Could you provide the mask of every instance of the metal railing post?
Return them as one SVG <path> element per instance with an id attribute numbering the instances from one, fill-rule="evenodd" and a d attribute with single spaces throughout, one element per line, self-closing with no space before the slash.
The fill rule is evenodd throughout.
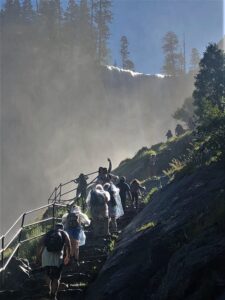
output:
<path id="1" fill-rule="evenodd" d="M 4 267 L 4 254 L 5 240 L 5 236 L 2 236 L 1 243 L 1 250 L 2 248 L 1 257 L 1 268 L 3 269 Z M 1 277 L 0 279 L 1 289 L 4 285 L 4 269 L 1 273 L 0 276 L 1 274 L 0 278 Z"/>
<path id="2" fill-rule="evenodd" d="M 55 226 L 55 203 L 53 203 L 53 208 L 52 212 L 53 212 L 52 216 L 53 220 L 53 229 Z"/>
<path id="3" fill-rule="evenodd" d="M 56 202 L 57 198 L 57 187 L 55 187 L 55 193 L 54 202 Z"/>
<path id="4" fill-rule="evenodd" d="M 22 230 L 24 226 L 24 224 L 26 213 L 24 213 L 22 217 L 21 226 L 21 231 L 18 238 L 18 244 L 20 244 L 23 230 Z M 19 251 L 20 247 L 19 247 L 16 253 L 16 257 L 18 257 L 19 253 Z"/>
<path id="5" fill-rule="evenodd" d="M 59 188 L 60 189 L 59 196 L 59 203 L 61 201 L 62 187 L 62 183 L 60 183 Z"/>

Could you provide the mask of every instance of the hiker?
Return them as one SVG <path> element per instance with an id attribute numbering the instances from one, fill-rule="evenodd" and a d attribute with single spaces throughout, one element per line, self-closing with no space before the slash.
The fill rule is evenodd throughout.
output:
<path id="1" fill-rule="evenodd" d="M 91 222 L 87 215 L 81 212 L 81 210 L 79 206 L 75 205 L 70 209 L 70 212 L 64 215 L 63 215 L 62 219 L 65 229 L 69 235 L 71 242 L 71 259 L 78 267 L 79 265 L 79 247 L 84 245 L 86 240 L 86 238 L 82 225 L 87 225 L 89 226 Z"/>
<path id="2" fill-rule="evenodd" d="M 41 260 L 42 268 L 45 270 L 49 287 L 49 295 L 52 299 L 57 300 L 57 294 L 60 282 L 63 265 L 67 265 L 69 263 L 71 247 L 70 239 L 67 233 L 63 229 L 63 224 L 55 224 L 55 229 L 48 231 L 44 237 L 41 241 L 40 249 L 39 249 L 37 257 L 39 261 Z"/>
<path id="3" fill-rule="evenodd" d="M 172 130 L 168 130 L 166 134 L 167 140 L 168 140 L 173 137 L 173 135 L 171 131 Z"/>
<path id="4" fill-rule="evenodd" d="M 140 183 L 137 179 L 134 179 L 131 183 L 130 187 L 131 189 L 131 193 L 132 197 L 133 207 L 136 208 L 136 211 L 139 207 L 139 196 L 141 192 L 141 191 L 145 191 L 145 187 L 142 187 Z"/>
<path id="5" fill-rule="evenodd" d="M 122 206 L 121 201 L 119 194 L 119 190 L 112 182 L 108 183 L 108 182 L 104 184 L 104 187 L 103 187 L 105 191 L 109 192 L 110 196 L 110 201 L 108 202 L 109 214 L 109 222 L 111 225 L 112 229 L 111 231 L 116 233 L 117 231 L 117 219 L 124 214 Z"/>
<path id="6" fill-rule="evenodd" d="M 110 158 L 108 158 L 109 165 L 108 169 L 104 167 L 99 167 L 98 172 L 98 174 L 96 184 L 99 184 L 104 185 L 105 183 L 110 181 L 111 180 L 117 180 L 118 178 L 118 176 L 111 174 L 112 167 L 112 163 Z"/>
<path id="7" fill-rule="evenodd" d="M 81 203 L 83 211 L 86 209 L 86 203 L 85 201 L 87 197 L 87 184 L 88 176 L 87 176 L 82 173 L 81 173 L 78 178 L 77 178 L 73 181 L 78 184 L 77 188 L 76 197 L 78 200 L 79 198 L 81 199 Z"/>
<path id="8" fill-rule="evenodd" d="M 177 124 L 176 129 L 175 127 L 175 132 L 176 136 L 179 136 L 185 133 L 185 131 L 183 127 L 181 126 L 183 125 Z"/>
<path id="9" fill-rule="evenodd" d="M 127 177 L 124 176 L 120 177 L 119 183 L 116 185 L 119 189 L 119 192 L 123 208 L 124 212 L 126 209 L 126 198 L 128 194 L 130 201 L 131 202 L 132 202 L 132 198 L 130 189 L 130 185 L 126 182 L 126 178 Z"/>
<path id="10" fill-rule="evenodd" d="M 86 201 L 91 215 L 92 221 L 93 230 L 93 234 L 95 237 L 99 237 L 109 235 L 109 221 L 108 204 L 110 197 L 109 193 L 106 191 L 104 191 L 103 186 L 99 184 L 97 184 L 95 188 L 92 189 L 89 193 Z"/>

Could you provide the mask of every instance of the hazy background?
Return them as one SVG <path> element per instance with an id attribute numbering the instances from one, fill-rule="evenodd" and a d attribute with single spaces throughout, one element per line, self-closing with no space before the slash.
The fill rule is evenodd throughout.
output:
<path id="1" fill-rule="evenodd" d="M 64 30 L 62 37 L 49 29 L 49 35 L 46 35 L 46 26 L 50 18 L 42 18 L 40 25 L 22 24 L 10 16 L 1 23 L 1 137 L 1 192 L 0 207 L 1 211 L 0 232 L 4 232 L 23 211 L 45 204 L 54 187 L 60 183 L 74 178 L 81 172 L 85 173 L 97 170 L 100 165 L 107 166 L 107 156 L 112 159 L 114 167 L 122 160 L 132 155 L 143 146 L 148 146 L 165 139 L 166 132 L 169 128 L 174 130 L 175 122 L 171 115 L 183 102 L 185 98 L 191 95 L 193 87 L 193 76 L 185 74 L 177 78 L 137 75 L 117 69 L 109 69 L 96 63 L 86 46 L 72 45 Z M 149 49 L 149 44 L 162 37 L 169 28 L 162 27 L 162 31 L 152 36 L 137 26 L 132 37 L 139 50 L 131 49 L 135 55 L 136 70 L 148 73 L 161 72 L 162 66 L 162 55 L 159 42 L 156 51 L 159 56 L 150 53 L 147 60 L 139 51 L 141 49 Z M 125 34 L 120 29 L 134 26 L 128 14 L 134 10 L 134 1 L 122 1 L 114 1 L 114 10 L 126 9 L 118 30 L 117 13 L 111 26 L 112 34 L 111 45 L 115 34 Z M 205 40 L 218 42 L 217 37 L 222 38 L 222 25 L 210 26 L 209 33 L 202 24 L 204 20 L 204 13 L 195 26 L 202 34 L 199 38 L 205 37 L 201 47 L 205 47 Z M 149 17 L 142 18 L 141 12 L 152 9 L 149 5 L 156 1 L 139 1 L 137 13 L 135 17 L 146 29 L 149 25 Z M 222 1 L 204 1 L 209 3 L 208 14 L 211 10 L 211 3 L 216 2 L 217 15 L 222 23 L 221 13 Z M 161 1 L 164 20 L 171 20 L 171 14 L 166 15 L 165 6 L 170 2 L 173 7 L 177 1 L 166 1 Z M 89 45 L 89 41 L 85 40 L 82 45 Z M 210 32 L 213 26 L 215 35 Z M 111 61 L 114 54 L 112 46 Z M 187 14 L 187 10 L 183 8 L 183 13 Z M 161 30 L 159 21 L 157 30 Z M 177 20 L 187 20 L 181 17 Z"/>

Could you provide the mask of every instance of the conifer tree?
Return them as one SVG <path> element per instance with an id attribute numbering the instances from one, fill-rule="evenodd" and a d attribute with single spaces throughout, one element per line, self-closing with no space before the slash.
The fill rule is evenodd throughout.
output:
<path id="1" fill-rule="evenodd" d="M 22 4 L 22 14 L 23 22 L 27 23 L 31 23 L 35 20 L 33 20 L 34 16 L 34 13 L 32 5 L 31 0 L 24 0 Z"/>
<path id="2" fill-rule="evenodd" d="M 78 27 L 79 29 L 78 38 L 80 47 L 82 48 L 82 53 L 83 51 L 93 56 L 95 56 L 95 44 L 93 32 L 91 24 L 91 20 L 90 11 L 87 0 L 80 0 L 79 15 Z"/>
<path id="3" fill-rule="evenodd" d="M 195 113 L 199 118 L 200 121 L 207 117 L 209 111 L 215 109 L 215 108 L 224 113 L 225 105 L 225 55 L 223 51 L 219 49 L 216 44 L 209 44 L 205 52 L 203 57 L 200 62 L 200 67 L 199 72 L 196 77 L 195 85 L 195 89 L 193 93 L 194 103 L 196 109 Z"/>
<path id="4" fill-rule="evenodd" d="M 93 4 L 94 10 L 94 18 L 96 26 L 97 34 L 97 54 L 99 63 L 103 63 L 105 62 L 108 55 L 108 53 L 107 42 L 110 36 L 109 24 L 111 23 L 112 19 L 111 4 L 111 0 L 94 0 L 94 6 Z"/>
<path id="5" fill-rule="evenodd" d="M 78 38 L 78 33 L 79 11 L 79 7 L 75 1 L 76 0 L 69 0 L 68 3 L 64 16 L 65 16 L 64 21 L 64 38 L 66 35 L 66 43 L 73 47 L 75 44 Z"/>
<path id="6" fill-rule="evenodd" d="M 190 72 L 194 74 L 196 74 L 197 73 L 199 69 L 200 55 L 197 49 L 196 48 L 192 48 L 190 62 Z"/>
<path id="7" fill-rule="evenodd" d="M 181 51 L 180 52 L 178 51 L 179 47 L 179 43 L 177 35 L 173 32 L 169 31 L 171 32 L 167 32 L 163 39 L 163 46 L 162 48 L 165 55 L 165 62 L 163 66 L 163 71 L 168 75 L 176 76 L 179 75 L 184 68 L 183 66 L 184 64 L 184 60 L 183 55 Z"/>
<path id="8" fill-rule="evenodd" d="M 120 42 L 120 51 L 122 64 L 122 68 L 125 69 L 134 70 L 134 63 L 129 59 L 129 55 L 130 53 L 128 49 L 129 45 L 128 40 L 126 36 L 122 36 Z"/>

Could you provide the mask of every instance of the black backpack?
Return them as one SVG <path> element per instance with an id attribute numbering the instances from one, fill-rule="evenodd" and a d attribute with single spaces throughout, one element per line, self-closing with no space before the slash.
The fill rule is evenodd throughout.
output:
<path id="1" fill-rule="evenodd" d="M 67 217 L 67 226 L 65 227 L 70 228 L 75 228 L 79 226 L 80 226 L 80 219 L 79 214 L 74 212 L 70 212 Z"/>
<path id="2" fill-rule="evenodd" d="M 103 207 L 105 206 L 105 202 L 104 195 L 101 193 L 96 192 L 98 191 L 92 190 L 91 193 L 90 204 L 91 208 L 96 207 Z"/>
<path id="3" fill-rule="evenodd" d="M 44 244 L 48 252 L 58 252 L 62 250 L 64 245 L 65 241 L 63 234 L 59 231 L 61 230 L 51 230 L 46 234 Z"/>
<path id="4" fill-rule="evenodd" d="M 112 189 L 111 186 L 110 189 L 108 191 L 110 195 L 110 202 L 113 207 L 117 205 L 117 203 L 115 197 L 115 193 Z"/>

